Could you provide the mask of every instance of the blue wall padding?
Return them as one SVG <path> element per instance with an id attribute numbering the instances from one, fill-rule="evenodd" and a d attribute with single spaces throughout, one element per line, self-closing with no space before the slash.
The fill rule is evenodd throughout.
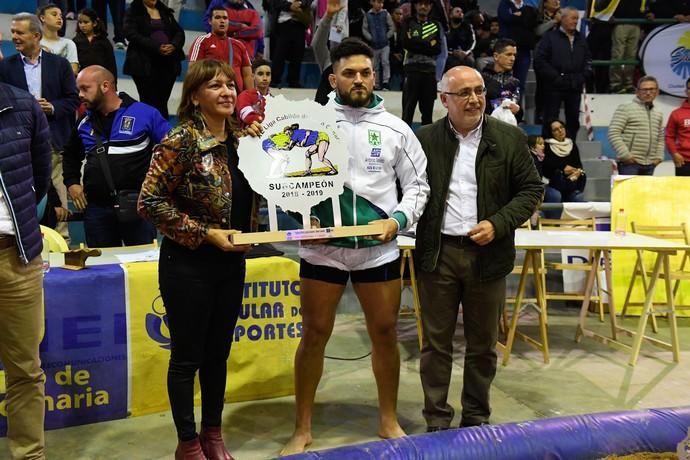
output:
<path id="1" fill-rule="evenodd" d="M 623 455 L 638 452 L 675 452 L 677 444 L 686 436 L 690 421 L 690 406 L 686 407 L 591 414 L 452 430 L 344 447 L 316 452 L 309 452 L 284 458 L 288 459 L 353 460 L 387 459 L 410 460 L 416 459 L 435 460 L 582 460 L 599 458 L 614 454 Z"/>

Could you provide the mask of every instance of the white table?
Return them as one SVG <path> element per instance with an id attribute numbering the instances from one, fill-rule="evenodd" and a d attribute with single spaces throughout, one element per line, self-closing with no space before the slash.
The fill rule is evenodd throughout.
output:
<path id="1" fill-rule="evenodd" d="M 593 269 L 589 272 L 585 286 L 584 297 L 580 312 L 576 337 L 577 342 L 584 336 L 593 338 L 604 343 L 631 351 L 629 365 L 634 366 L 638 358 L 642 340 L 672 351 L 674 361 L 679 362 L 679 348 L 676 317 L 672 292 L 672 282 L 668 276 L 664 276 L 668 307 L 667 311 L 671 337 L 670 343 L 645 335 L 646 326 L 650 315 L 661 312 L 653 310 L 653 296 L 657 281 L 662 272 L 666 275 L 671 273 L 670 256 L 689 247 L 681 243 L 634 234 L 620 236 L 610 232 L 594 231 L 540 231 L 516 230 L 515 249 L 524 249 L 526 253 L 521 279 L 506 346 L 506 355 L 510 354 L 517 327 L 517 319 L 520 309 L 520 304 L 529 267 L 533 268 L 537 298 L 543 300 L 543 288 L 536 263 L 541 251 L 551 249 L 584 249 L 593 251 L 592 263 Z M 619 326 L 612 306 L 615 305 L 613 295 L 610 256 L 610 250 L 634 250 L 637 249 L 652 251 L 657 254 L 653 271 L 646 289 L 645 300 L 636 331 Z M 607 283 L 609 287 L 609 317 L 611 329 L 610 337 L 595 332 L 586 328 L 587 311 L 596 273 L 595 266 L 599 261 L 602 251 L 606 253 L 604 258 Z M 543 332 L 541 347 L 548 363 L 548 342 L 545 332 L 546 319 L 544 306 L 540 304 L 541 309 L 540 326 Z M 632 346 L 623 343 L 618 340 L 619 331 L 634 338 Z M 508 362 L 504 356 L 504 364 Z"/>

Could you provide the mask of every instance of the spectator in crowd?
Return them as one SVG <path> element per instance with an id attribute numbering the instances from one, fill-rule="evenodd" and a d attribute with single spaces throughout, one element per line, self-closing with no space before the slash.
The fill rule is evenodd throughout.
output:
<path id="1" fill-rule="evenodd" d="M 40 44 L 42 34 L 41 25 L 37 15 L 21 13 L 12 17 L 11 28 L 12 38 L 17 54 L 8 57 L 0 62 L 0 81 L 30 92 L 37 100 L 47 118 L 50 131 L 50 141 L 53 148 L 52 182 L 58 193 L 62 204 L 67 204 L 67 192 L 62 182 L 62 157 L 60 153 L 72 130 L 75 120 L 75 111 L 79 104 L 79 99 L 72 68 L 66 59 L 55 54 L 42 51 Z M 64 222 L 56 227 L 63 237 L 69 238 L 68 228 Z"/>
<path id="2" fill-rule="evenodd" d="M 529 135 L 527 139 L 527 144 L 538 173 L 541 178 L 544 185 L 544 195 L 543 202 L 548 203 L 561 203 L 561 193 L 548 186 L 549 181 L 545 176 L 544 178 L 543 168 L 545 153 L 545 142 L 543 137 L 539 135 Z M 540 212 L 547 218 L 551 218 L 556 219 L 561 217 L 561 210 L 545 210 Z"/>
<path id="3" fill-rule="evenodd" d="M 301 340 L 295 357 L 296 425 L 293 434 L 280 455 L 302 452 L 312 442 L 311 425 L 314 399 L 323 366 L 324 351 L 332 330 L 338 303 L 350 277 L 364 312 L 372 347 L 372 366 L 377 386 L 379 402 L 378 437 L 394 438 L 406 435 L 398 423 L 396 410 L 399 374 L 399 357 L 396 334 L 396 324 L 400 302 L 399 250 L 394 239 L 398 231 L 413 226 L 425 206 L 429 190 L 425 176 L 426 158 L 414 134 L 401 120 L 386 111 L 380 98 L 373 93 L 374 77 L 371 49 L 359 39 L 349 37 L 331 50 L 333 69 L 330 80 L 338 96 L 331 103 L 338 114 L 338 124 L 350 148 L 351 177 L 357 177 L 356 193 L 349 182 L 345 182 L 345 192 L 340 196 L 343 224 L 351 225 L 356 217 L 358 223 L 377 223 L 383 225 L 384 232 L 369 239 L 355 238 L 329 240 L 323 244 L 303 245 L 300 251 L 300 290 L 303 324 Z M 333 225 L 329 204 L 312 208 L 312 227 Z M 380 151 L 381 169 L 372 176 L 367 167 L 373 143 Z M 353 208 L 353 203 L 357 210 L 356 215 L 345 210 Z"/>
<path id="4" fill-rule="evenodd" d="M 171 350 L 167 380 L 168 394 L 178 438 L 175 459 L 195 460 L 210 459 L 233 459 L 223 442 L 222 428 L 228 359 L 236 323 L 241 309 L 246 270 L 245 255 L 249 245 L 233 245 L 231 234 L 256 230 L 255 195 L 238 167 L 237 138 L 230 125 L 235 108 L 236 93 L 232 68 L 225 62 L 208 59 L 191 64 L 184 81 L 178 115 L 181 124 L 171 130 L 155 150 L 139 199 L 139 213 L 154 222 L 165 236 L 161 245 L 159 265 L 159 287 L 166 312 L 171 341 Z M 194 411 L 194 389 L 197 372 L 201 391 L 201 430 L 198 435 Z M 253 129 L 257 135 L 261 128 L 255 125 Z"/>
<path id="5" fill-rule="evenodd" d="M 517 49 L 516 58 L 513 73 L 520 82 L 520 93 L 524 95 L 524 86 L 532 60 L 531 55 L 536 43 L 535 29 L 537 22 L 537 10 L 533 7 L 528 5 L 522 0 L 501 0 L 498 7 L 499 30 L 498 35 L 502 38 L 509 38 L 515 41 Z"/>
<path id="6" fill-rule="evenodd" d="M 117 82 L 117 70 L 113 47 L 107 37 L 107 33 L 104 22 L 99 18 L 95 10 L 86 8 L 79 11 L 77 18 L 78 22 L 77 32 L 73 40 L 76 46 L 81 68 L 85 68 L 94 65 L 99 65 L 105 68 L 112 73 Z"/>
<path id="7" fill-rule="evenodd" d="M 647 18 L 651 20 L 658 19 L 668 19 L 673 18 L 680 22 L 690 22 L 690 0 L 649 0 L 647 3 Z"/>
<path id="8" fill-rule="evenodd" d="M 330 46 L 334 46 L 341 42 L 344 38 L 348 38 L 349 34 L 348 0 L 340 0 L 340 5 L 342 8 L 337 12 L 336 12 L 331 21 L 331 27 L 329 33 L 329 42 Z"/>
<path id="9" fill-rule="evenodd" d="M 181 74 L 181 62 L 184 58 L 183 47 L 186 35 L 175 19 L 172 10 L 158 0 L 133 0 L 125 16 L 125 33 L 129 43 L 123 68 L 125 74 L 132 76 L 141 101 L 158 109 L 164 118 L 168 119 L 168 101 L 177 76 Z"/>
<path id="10" fill-rule="evenodd" d="M 560 0 L 541 0 L 537 18 L 537 23 L 535 29 L 535 34 L 538 42 L 545 33 L 550 31 L 559 27 L 561 18 L 560 11 Z M 540 81 L 539 75 L 536 75 L 535 106 L 535 124 L 542 124 L 542 117 L 544 101 L 544 82 Z"/>
<path id="11" fill-rule="evenodd" d="M 591 60 L 589 48 L 585 39 L 577 30 L 579 14 L 575 8 L 567 7 L 561 10 L 561 26 L 544 34 L 537 47 L 534 65 L 540 80 L 544 85 L 544 119 L 557 119 L 562 102 L 564 104 L 567 130 L 567 136 L 574 139 L 579 129 L 579 114 L 582 89 L 588 75 L 591 75 Z"/>
<path id="12" fill-rule="evenodd" d="M 465 21 L 463 10 L 459 7 L 455 7 L 451 10 L 449 28 L 447 34 L 448 57 L 446 61 L 445 68 L 447 70 L 458 65 L 462 65 L 474 67 L 475 63 L 473 53 L 476 43 L 476 38 L 474 28 L 470 21 Z"/>
<path id="13" fill-rule="evenodd" d="M 493 62 L 493 50 L 498 39 L 498 35 L 491 32 L 491 24 L 497 24 L 497 21 L 490 20 L 488 21 L 483 21 L 479 27 L 474 28 L 477 32 L 477 42 L 474 51 L 476 70 L 482 71 L 485 67 Z M 480 14 L 475 14 L 474 16 L 479 18 L 484 17 Z"/>
<path id="14" fill-rule="evenodd" d="M 376 77 L 375 89 L 379 90 L 382 89 L 386 90 L 390 89 L 390 40 L 395 32 L 395 27 L 391 16 L 387 11 L 383 9 L 383 0 L 371 0 L 372 7 L 365 15 L 363 20 L 362 31 L 365 42 L 370 45 L 373 50 L 373 66 Z"/>
<path id="15" fill-rule="evenodd" d="M 242 41 L 251 59 L 255 57 L 259 47 L 259 41 L 263 40 L 264 33 L 262 20 L 259 14 L 253 7 L 249 1 L 243 0 L 212 0 L 204 15 L 205 27 L 207 32 L 211 31 L 211 17 L 218 8 L 222 8 L 226 10 L 228 17 L 227 34 L 228 36 Z"/>
<path id="16" fill-rule="evenodd" d="M 275 49 L 271 52 L 272 66 L 272 78 L 275 86 L 280 87 L 286 60 L 289 62 L 287 72 L 287 86 L 293 88 L 301 88 L 300 78 L 301 66 L 305 50 L 305 31 L 312 24 L 311 6 L 312 0 L 273 0 L 274 4 L 273 10 L 277 13 L 277 23 L 273 30 L 275 38 L 280 37 L 275 42 Z"/>
<path id="17" fill-rule="evenodd" d="M 202 59 L 217 59 L 230 64 L 235 75 L 236 90 L 240 92 L 246 89 L 254 89 L 254 82 L 250 58 L 243 42 L 237 39 L 232 38 L 227 35 L 228 21 L 228 14 L 225 7 L 213 7 L 209 20 L 211 27 L 211 32 L 207 34 L 198 36 L 192 43 L 189 50 L 189 62 L 192 63 Z"/>
<path id="18" fill-rule="evenodd" d="M 75 43 L 73 41 L 58 35 L 58 31 L 63 28 L 63 18 L 62 11 L 54 4 L 50 3 L 43 6 L 38 9 L 37 15 L 42 24 L 43 35 L 40 42 L 41 47 L 45 50 L 49 52 L 65 58 L 71 65 L 74 75 L 78 74 L 79 68 L 78 54 Z"/>
<path id="19" fill-rule="evenodd" d="M 264 59 L 255 59 L 252 66 L 255 88 L 264 96 L 271 96 L 270 91 L 270 86 L 272 79 L 271 63 Z"/>
<path id="20" fill-rule="evenodd" d="M 560 10 L 561 7 L 560 0 L 541 0 L 534 31 L 537 39 L 541 38 L 545 33 L 557 28 L 560 26 L 561 15 Z"/>
<path id="21" fill-rule="evenodd" d="M 328 38 L 332 20 L 336 13 L 342 10 L 342 3 L 338 0 L 327 0 L 327 8 L 324 15 L 319 22 L 315 32 L 312 38 L 311 44 L 315 59 L 321 71 L 321 78 L 315 96 L 315 101 L 325 106 L 329 100 L 329 95 L 333 90 L 330 83 L 330 76 L 332 72 L 332 67 L 328 45 Z"/>
<path id="22" fill-rule="evenodd" d="M 101 66 L 90 66 L 80 72 L 77 79 L 80 97 L 87 107 L 87 112 L 73 132 L 64 152 L 64 182 L 77 209 L 85 211 L 84 226 L 86 240 L 88 247 L 118 247 L 151 243 L 157 235 L 153 224 L 141 219 L 125 222 L 119 221 L 115 208 L 115 191 L 140 190 L 150 162 L 153 146 L 159 143 L 169 128 L 168 123 L 155 108 L 134 100 L 124 92 L 118 93 L 113 74 Z M 107 178 L 109 174 L 112 179 L 112 188 Z M 105 171 L 105 163 L 110 171 Z M 82 186 L 82 167 L 84 171 Z"/>
<path id="23" fill-rule="evenodd" d="M 394 26 L 394 33 L 390 40 L 390 63 L 391 79 L 395 79 L 396 75 L 400 82 L 399 90 L 402 90 L 404 83 L 404 73 L 403 69 L 404 55 L 404 50 L 402 44 L 403 13 L 401 7 L 397 7 L 391 14 Z"/>
<path id="24" fill-rule="evenodd" d="M 513 67 L 515 60 L 517 51 L 515 41 L 508 39 L 498 39 L 494 48 L 494 61 L 493 66 L 486 67 L 481 73 L 487 89 L 485 113 L 490 114 L 499 107 L 503 106 L 506 100 L 507 106 L 518 122 L 522 120 L 523 112 L 520 106 L 520 83 L 518 79 L 513 76 Z"/>
<path id="25" fill-rule="evenodd" d="M 632 102 L 622 104 L 616 109 L 609 126 L 608 139 L 616 153 L 618 165 L 618 173 L 624 175 L 653 175 L 655 167 L 663 160 L 664 152 L 664 137 L 663 116 L 661 112 L 654 107 L 654 101 L 658 93 L 658 81 L 652 76 L 645 76 L 639 79 L 635 97 Z"/>
<path id="26" fill-rule="evenodd" d="M 238 95 L 236 111 L 238 119 L 246 126 L 255 122 L 262 123 L 265 117 L 265 110 L 266 98 L 270 96 L 271 70 L 270 63 L 262 59 L 255 59 L 252 65 L 255 88 L 251 89 L 247 89 Z"/>
<path id="27" fill-rule="evenodd" d="M 405 81 L 403 88 L 403 109 L 402 118 L 408 125 L 412 124 L 416 107 L 418 103 L 422 118 L 421 122 L 423 125 L 432 123 L 433 104 L 436 98 L 436 65 L 435 60 L 441 51 L 441 38 L 443 31 L 441 24 L 437 21 L 429 19 L 432 7 L 432 0 L 412 0 L 414 15 L 405 20 L 402 32 L 402 44 L 405 51 L 404 65 Z"/>
<path id="28" fill-rule="evenodd" d="M 573 139 L 566 137 L 566 131 L 565 124 L 560 120 L 551 120 L 543 125 L 543 136 L 546 144 L 542 171 L 544 175 L 549 181 L 550 194 L 555 198 L 559 198 L 554 202 L 585 202 L 583 194 L 586 183 L 586 173 L 582 168 L 582 164 L 578 148 Z"/>
<path id="29" fill-rule="evenodd" d="M 448 57 L 448 48 L 446 38 L 449 27 L 449 19 L 448 15 L 447 0 L 432 0 L 432 4 L 433 6 L 429 14 L 428 20 L 436 21 L 441 25 L 440 46 L 440 52 L 436 58 L 436 81 L 440 80 L 444 72 L 446 61 Z"/>
<path id="30" fill-rule="evenodd" d="M 641 30 L 639 24 L 633 24 L 615 23 L 613 27 L 611 54 L 611 60 L 632 60 L 636 59 Z M 612 92 L 621 93 L 629 93 L 634 91 L 634 65 L 610 65 L 610 83 Z M 617 19 L 642 19 L 644 15 L 646 0 L 627 0 L 619 2 L 613 15 L 613 22 Z"/>
<path id="31" fill-rule="evenodd" d="M 55 5 L 63 12 L 68 11 L 69 7 L 69 0 L 39 0 L 35 3 L 37 3 L 37 10 L 36 15 L 39 16 L 38 10 L 47 5 L 51 4 Z M 65 35 L 66 27 L 64 21 L 61 27 L 58 32 L 59 37 L 63 37 Z"/>
<path id="32" fill-rule="evenodd" d="M 369 0 L 348 0 L 349 37 L 357 37 L 363 39 L 362 30 L 363 20 L 364 16 L 370 7 L 370 3 Z"/>
<path id="33" fill-rule="evenodd" d="M 592 60 L 611 60 L 612 37 L 612 33 L 614 25 L 610 20 L 603 20 L 595 16 L 589 19 L 589 32 L 587 36 L 588 45 L 591 51 Z M 606 93 L 610 93 L 610 70 L 608 66 L 597 66 L 593 68 L 592 82 L 588 82 L 587 90 L 591 92 Z"/>
<path id="34" fill-rule="evenodd" d="M 44 421 L 45 407 L 45 375 L 41 367 L 39 348 L 44 330 L 43 289 L 42 239 L 37 218 L 37 204 L 45 195 L 50 182 L 51 155 L 50 136 L 46 118 L 34 95 L 4 83 L 0 83 L 0 125 L 5 133 L 12 133 L 12 141 L 0 144 L 0 319 L 0 359 L 3 363 L 6 394 L 4 399 L 9 453 L 11 459 L 45 459 Z"/>
<path id="35" fill-rule="evenodd" d="M 461 427 L 475 426 L 490 423 L 489 390 L 496 373 L 496 346 L 500 313 L 505 300 L 505 276 L 512 271 L 515 256 L 514 231 L 534 213 L 542 197 L 543 187 L 527 148 L 526 138 L 520 129 L 484 115 L 485 87 L 480 72 L 460 65 L 447 71 L 439 85 L 441 101 L 448 111 L 447 116 L 419 129 L 417 135 L 424 150 L 429 153 L 427 171 L 431 196 L 417 227 L 417 261 L 424 341 L 421 352 L 420 369 L 424 399 L 423 415 L 429 432 L 449 429 L 455 410 L 447 403 L 453 360 L 453 339 L 461 303 L 466 344 L 462 393 Z"/>
<path id="36" fill-rule="evenodd" d="M 688 98 L 682 102 L 681 106 L 671 112 L 666 126 L 665 137 L 665 141 L 666 147 L 671 155 L 675 166 L 675 176 L 690 176 L 690 77 L 686 82 L 686 94 L 688 94 Z"/>
<path id="37" fill-rule="evenodd" d="M 125 12 L 125 0 L 92 0 L 91 7 L 96 11 L 99 18 L 103 18 L 103 21 L 106 22 L 107 14 L 107 10 L 109 9 L 114 29 L 114 37 L 113 35 L 114 47 L 117 49 L 125 49 L 126 45 L 124 24 Z"/>

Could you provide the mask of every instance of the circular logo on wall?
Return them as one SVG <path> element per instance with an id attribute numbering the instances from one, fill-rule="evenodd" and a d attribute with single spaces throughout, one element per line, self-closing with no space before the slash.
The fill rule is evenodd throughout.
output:
<path id="1" fill-rule="evenodd" d="M 640 58 L 646 75 L 657 77 L 661 92 L 680 97 L 686 97 L 686 81 L 690 76 L 690 24 L 684 23 L 655 28 L 649 33 L 640 47 Z"/>

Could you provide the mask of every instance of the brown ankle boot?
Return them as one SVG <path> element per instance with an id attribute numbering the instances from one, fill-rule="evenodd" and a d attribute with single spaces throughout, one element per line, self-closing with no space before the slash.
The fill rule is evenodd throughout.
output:
<path id="1" fill-rule="evenodd" d="M 206 456 L 202 450 L 199 437 L 189 441 L 178 441 L 178 445 L 175 454 L 175 460 L 207 460 Z"/>
<path id="2" fill-rule="evenodd" d="M 234 459 L 226 448 L 222 436 L 220 427 L 202 427 L 202 428 L 199 438 L 203 452 L 209 460 L 234 460 Z"/>

